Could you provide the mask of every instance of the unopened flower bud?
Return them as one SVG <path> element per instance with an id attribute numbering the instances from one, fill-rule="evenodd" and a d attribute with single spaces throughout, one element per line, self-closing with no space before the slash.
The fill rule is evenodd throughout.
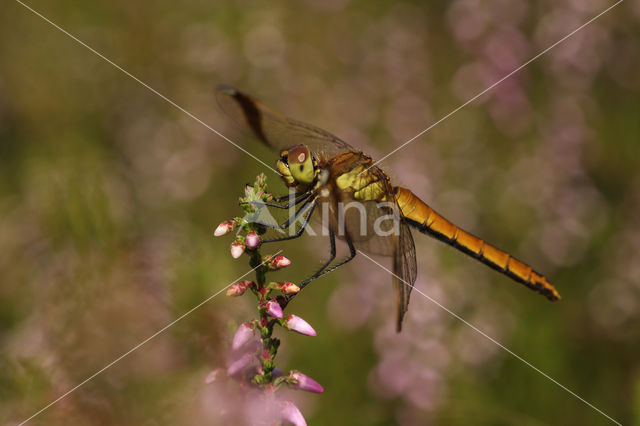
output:
<path id="1" fill-rule="evenodd" d="M 260 237 L 254 232 L 251 232 L 246 235 L 245 240 L 245 244 L 248 249 L 254 249 L 258 247 L 261 241 Z"/>
<path id="2" fill-rule="evenodd" d="M 269 257 L 270 256 L 265 257 L 264 262 L 270 269 L 274 270 L 278 270 L 288 266 L 292 263 L 286 256 L 278 255 L 279 256 Z"/>
<path id="3" fill-rule="evenodd" d="M 238 328 L 234 336 L 232 343 L 232 350 L 237 350 L 250 340 L 253 336 L 254 332 L 253 327 L 248 323 L 242 323 Z"/>
<path id="4" fill-rule="evenodd" d="M 277 269 L 280 269 L 289 266 L 292 262 L 287 258 L 285 256 L 279 255 L 280 256 L 276 256 L 274 260 L 274 264 Z"/>
<path id="5" fill-rule="evenodd" d="M 295 284 L 291 282 L 284 282 L 283 284 L 282 282 L 280 288 L 283 293 L 288 294 L 295 294 L 299 292 L 300 288 Z"/>
<path id="6" fill-rule="evenodd" d="M 290 372 L 290 376 L 295 382 L 294 386 L 298 389 L 310 392 L 317 393 L 323 393 L 324 391 L 323 387 L 317 382 L 311 378 L 295 370 Z"/>
<path id="7" fill-rule="evenodd" d="M 227 289 L 226 294 L 228 296 L 239 296 L 243 294 L 244 294 L 247 289 L 255 284 L 251 281 L 247 280 L 233 284 Z"/>
<path id="8" fill-rule="evenodd" d="M 238 258 L 244 253 L 245 249 L 244 244 L 240 243 L 232 243 L 230 246 L 230 251 L 233 258 L 236 259 Z"/>
<path id="9" fill-rule="evenodd" d="M 284 401 L 281 414 L 283 419 L 291 423 L 295 426 L 306 426 L 307 424 L 302 414 L 298 408 L 290 401 Z"/>
<path id="10" fill-rule="evenodd" d="M 221 236 L 226 234 L 232 231 L 237 224 L 237 221 L 233 220 L 229 220 L 221 223 L 219 225 L 214 232 L 214 236 Z"/>
<path id="11" fill-rule="evenodd" d="M 298 286 L 291 282 L 270 282 L 268 286 L 271 289 L 277 290 L 281 291 L 286 294 L 293 294 L 297 293 L 301 290 Z"/>
<path id="12" fill-rule="evenodd" d="M 290 315 L 284 322 L 284 326 L 288 329 L 305 335 L 312 336 L 316 336 L 316 332 L 311 326 L 311 325 L 301 318 L 295 315 Z"/>
<path id="13" fill-rule="evenodd" d="M 282 319 L 283 317 L 283 312 L 281 307 L 279 303 L 273 300 L 269 300 L 266 304 L 266 310 L 267 314 L 273 317 L 278 319 Z"/>

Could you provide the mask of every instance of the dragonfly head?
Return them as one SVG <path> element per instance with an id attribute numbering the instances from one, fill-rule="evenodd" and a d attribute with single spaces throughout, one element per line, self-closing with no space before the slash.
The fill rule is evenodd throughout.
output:
<path id="1" fill-rule="evenodd" d="M 277 162 L 276 167 L 278 171 L 281 175 L 287 186 L 294 186 L 298 185 L 307 186 L 312 184 L 316 178 L 319 172 L 316 160 L 311 153 L 308 147 L 304 145 L 295 145 L 281 152 L 280 158 Z"/>

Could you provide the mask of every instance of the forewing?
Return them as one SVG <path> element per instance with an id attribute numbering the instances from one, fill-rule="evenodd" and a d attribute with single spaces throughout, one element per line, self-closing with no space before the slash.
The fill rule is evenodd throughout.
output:
<path id="1" fill-rule="evenodd" d="M 266 106 L 242 92 L 230 86 L 223 85 L 218 88 L 217 99 L 220 106 L 234 121 L 268 146 L 278 153 L 282 150 L 297 144 L 303 144 L 309 147 L 313 153 L 323 158 L 328 158 L 345 151 L 354 150 L 351 146 L 330 133 L 315 126 L 292 119 Z"/>
<path id="2" fill-rule="evenodd" d="M 417 268 L 415 248 L 410 229 L 404 222 L 400 227 L 400 234 L 394 251 L 393 260 L 393 283 L 396 307 L 396 330 L 400 333 L 402 326 L 402 320 L 408 308 L 411 290 L 412 290 L 417 276 Z"/>

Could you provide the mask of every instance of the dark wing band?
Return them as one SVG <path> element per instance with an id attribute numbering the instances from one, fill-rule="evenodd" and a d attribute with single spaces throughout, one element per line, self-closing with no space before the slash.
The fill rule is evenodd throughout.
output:
<path id="1" fill-rule="evenodd" d="M 351 146 L 330 133 L 315 126 L 292 119 L 266 106 L 244 93 L 230 86 L 220 85 L 217 91 L 217 99 L 221 108 L 238 124 L 278 153 L 282 150 L 298 144 L 303 144 L 309 147 L 316 155 L 328 158 L 345 151 L 354 150 Z"/>

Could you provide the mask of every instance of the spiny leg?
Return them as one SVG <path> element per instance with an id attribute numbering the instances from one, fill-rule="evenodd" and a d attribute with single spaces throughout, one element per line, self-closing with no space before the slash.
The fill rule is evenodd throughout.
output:
<path id="1" fill-rule="evenodd" d="M 297 205 L 308 198 L 312 194 L 311 190 L 299 196 L 296 193 L 296 198 L 292 199 L 291 200 L 288 196 L 284 197 L 279 197 L 275 199 L 273 203 L 260 201 L 255 201 L 240 203 L 241 204 L 250 204 L 254 206 L 265 206 L 277 208 L 282 209 L 288 209 L 293 206 Z M 277 204 L 285 200 L 287 200 L 287 204 Z"/>
<path id="2" fill-rule="evenodd" d="M 276 229 L 284 230 L 288 229 L 292 220 L 297 220 L 302 211 L 310 205 L 308 211 L 300 228 L 294 235 L 290 236 L 267 240 L 263 240 L 262 243 L 266 243 L 282 241 L 293 239 L 300 237 L 306 228 L 309 222 L 311 216 L 317 205 L 317 199 L 315 198 L 301 207 L 294 217 L 289 219 L 279 228 L 275 227 L 272 227 Z"/>
<path id="3" fill-rule="evenodd" d="M 331 268 L 327 268 L 331 262 L 335 259 L 336 254 L 335 237 L 333 230 L 329 229 L 330 240 L 331 244 L 331 257 L 317 272 L 307 279 L 301 282 L 299 286 L 301 290 L 312 281 L 324 275 L 333 271 L 352 260 L 357 254 L 355 247 L 348 235 L 344 236 L 348 245 L 351 255 L 336 265 L 332 266 Z M 284 308 L 293 298 L 297 293 L 280 299 L 280 305 Z"/>
<path id="4" fill-rule="evenodd" d="M 269 224 L 261 222 L 258 223 L 268 228 L 275 229 L 284 232 L 289 227 L 291 222 L 297 220 L 304 211 L 307 206 L 316 199 L 306 202 L 296 211 L 294 215 L 289 217 L 283 224 Z M 303 198 L 308 198 L 309 194 L 308 194 Z M 261 205 L 263 206 L 266 204 L 262 203 Z"/>
<path id="5" fill-rule="evenodd" d="M 296 211 L 294 215 L 289 217 L 286 221 L 281 224 L 272 224 L 260 223 L 260 224 L 269 228 L 276 229 L 276 230 L 285 231 L 289 227 L 291 222 L 297 220 L 301 214 L 305 211 L 305 209 L 313 200 L 305 203 Z"/>
<path id="6" fill-rule="evenodd" d="M 330 249 L 330 256 L 328 260 L 322 265 L 316 273 L 309 278 L 303 281 L 299 286 L 301 291 L 303 287 L 304 287 L 310 282 L 314 279 L 321 275 L 323 270 L 335 259 L 336 255 L 336 250 L 335 235 L 333 230 L 329 227 Z M 289 302 L 297 293 L 289 295 L 279 298 L 279 303 L 283 309 L 284 309 Z"/>
<path id="7" fill-rule="evenodd" d="M 288 194 L 283 196 L 274 198 L 273 201 L 277 203 L 281 203 L 285 201 L 290 200 L 292 194 Z M 296 199 L 299 197 L 303 197 L 305 198 L 309 196 L 311 192 L 310 191 L 306 191 L 301 194 L 297 193 L 294 193 L 294 199 Z"/>
<path id="8" fill-rule="evenodd" d="M 330 257 L 312 276 L 305 280 L 300 283 L 300 289 L 304 288 L 308 283 L 320 276 L 323 275 L 323 271 L 332 263 L 336 256 L 336 248 L 335 235 L 333 230 L 329 227 L 330 249 Z"/>
<path id="9" fill-rule="evenodd" d="M 333 240 L 331 249 L 333 254 L 333 256 L 329 262 L 328 262 L 317 272 L 310 277 L 300 283 L 300 289 L 301 289 L 312 281 L 324 275 L 334 271 L 346 263 L 350 262 L 356 255 L 356 249 L 348 234 L 344 236 L 349 248 L 349 256 L 341 262 L 336 265 L 334 265 L 330 268 L 325 269 L 331 262 L 335 256 L 335 239 Z"/>
<path id="10" fill-rule="evenodd" d="M 306 227 L 311 214 L 317 205 L 317 201 L 318 197 L 314 197 L 314 198 L 304 203 L 293 216 L 291 216 L 280 226 L 284 229 L 288 229 L 292 223 L 294 223 L 298 220 L 299 216 L 305 212 L 305 209 L 307 209 L 311 212 L 307 216 L 304 223 L 302 227 Z"/>

